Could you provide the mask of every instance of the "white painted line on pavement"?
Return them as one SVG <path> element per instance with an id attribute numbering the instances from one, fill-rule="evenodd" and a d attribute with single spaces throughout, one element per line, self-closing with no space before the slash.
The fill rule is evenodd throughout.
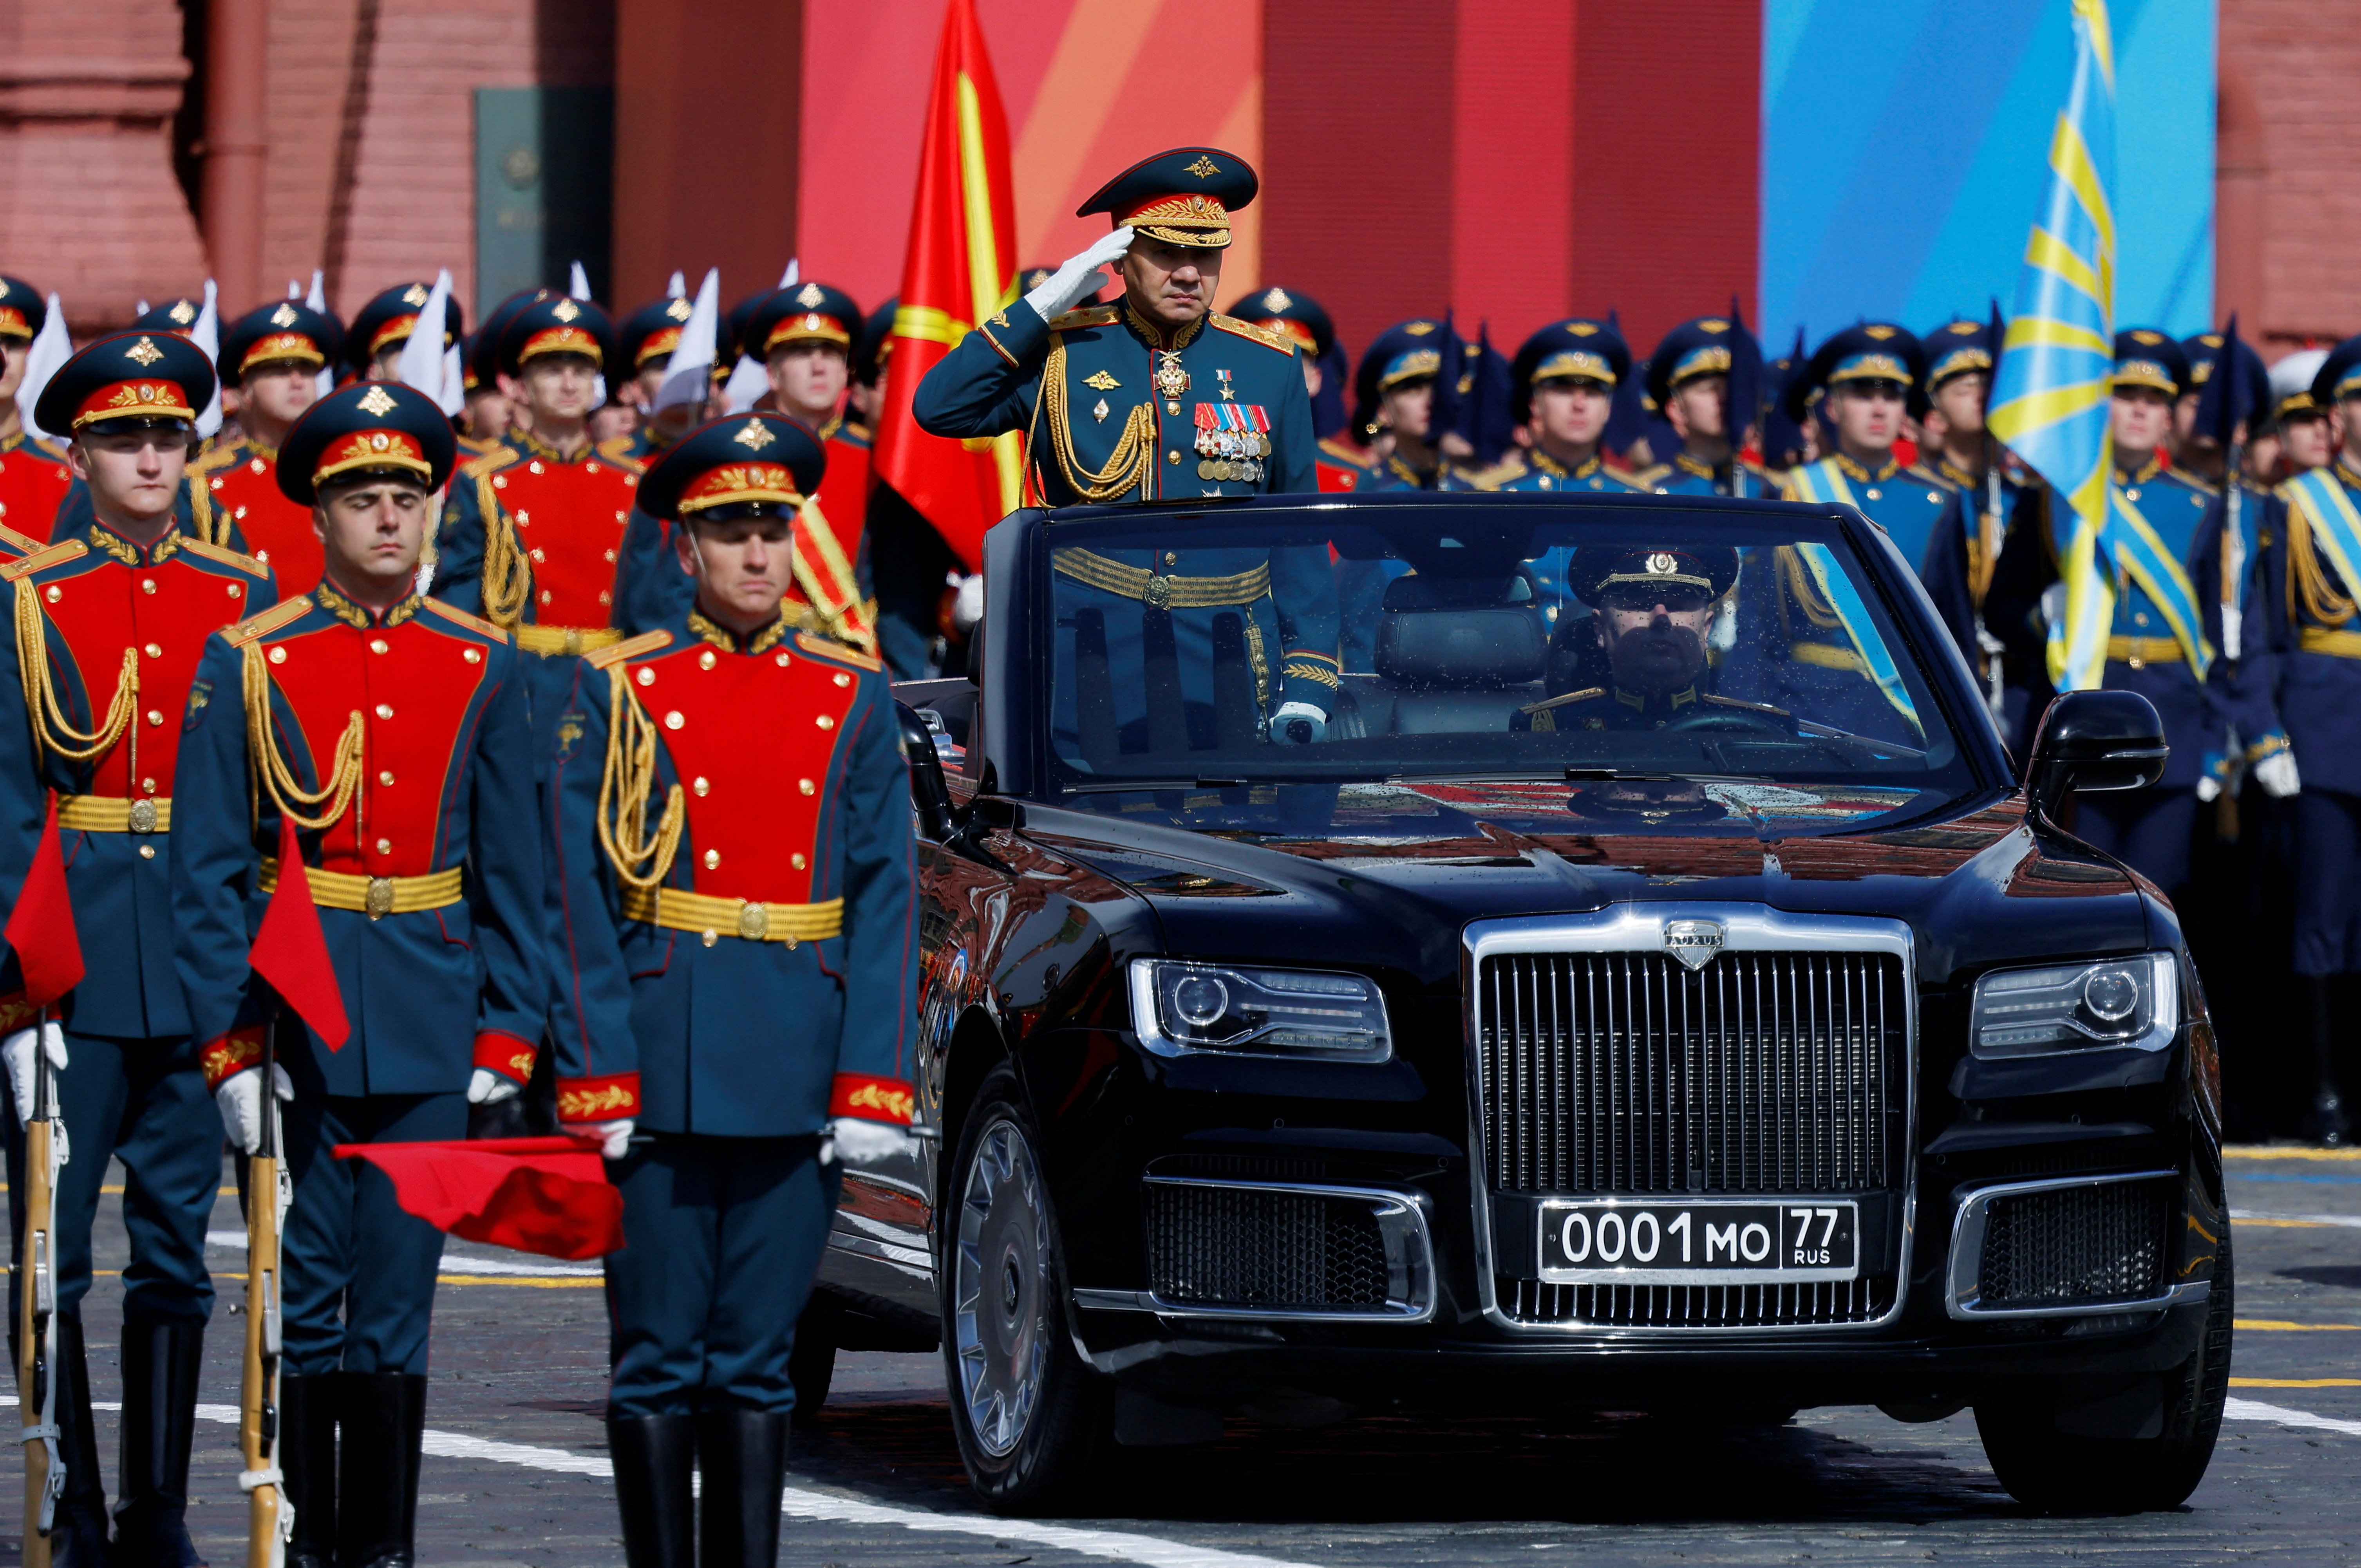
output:
<path id="1" fill-rule="evenodd" d="M 845 1523 L 900 1527 L 918 1532 L 950 1533 L 1012 1541 L 1158 1568 L 1310 1568 L 1301 1563 L 1172 1541 L 1128 1532 L 1094 1530 L 978 1515 L 942 1514 L 876 1504 L 789 1486 L 784 1493 L 783 1510 L 787 1516 Z M 423 1432 L 423 1452 L 439 1457 L 489 1461 L 551 1472 L 611 1480 L 611 1465 L 608 1458 L 430 1430 Z M 242 1417 L 236 1406 L 202 1403 L 194 1407 L 198 1419 L 236 1426 Z M 93 1401 L 93 1409 L 120 1410 L 120 1403 Z M 2344 1423 L 2361 1432 L 2361 1423 Z"/>
<path id="2" fill-rule="evenodd" d="M 530 1263 L 456 1253 L 447 1250 L 443 1254 L 440 1273 L 448 1274 L 579 1277 L 600 1277 L 604 1271 L 597 1266 L 556 1263 Z M 243 1231 L 208 1231 L 207 1245 L 244 1252 L 248 1240 Z"/>
<path id="3" fill-rule="evenodd" d="M 2290 1427 L 2325 1430 L 2353 1436 L 2361 1436 L 2361 1420 L 2336 1419 L 2261 1402 L 2233 1398 L 2225 1401 L 2224 1419 L 2262 1422 L 2273 1422 Z"/>
<path id="4" fill-rule="evenodd" d="M 2290 1221 L 2302 1223 L 2361 1229 L 2361 1216 L 2317 1213 L 2282 1213 L 2234 1208 L 2230 1212 L 2233 1220 Z"/>

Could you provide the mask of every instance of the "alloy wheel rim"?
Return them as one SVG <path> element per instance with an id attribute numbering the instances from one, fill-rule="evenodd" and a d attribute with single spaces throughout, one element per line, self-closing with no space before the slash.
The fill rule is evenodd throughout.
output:
<path id="1" fill-rule="evenodd" d="M 1021 1127 L 1005 1117 L 991 1124 L 980 1138 L 961 1185 L 953 1259 L 953 1325 L 962 1403 L 977 1445 L 994 1458 L 1005 1457 L 1021 1442 L 1038 1406 L 1048 1366 L 1051 1299 L 1049 1219 L 1037 1160 Z"/>

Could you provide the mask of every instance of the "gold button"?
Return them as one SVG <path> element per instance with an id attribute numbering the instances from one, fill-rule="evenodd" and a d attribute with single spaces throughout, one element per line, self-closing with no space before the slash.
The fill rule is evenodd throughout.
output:
<path id="1" fill-rule="evenodd" d="M 217 477 L 211 479 L 211 488 L 217 490 L 224 488 L 225 482 L 222 478 Z"/>
<path id="2" fill-rule="evenodd" d="M 234 519 L 242 521 L 247 516 L 247 508 L 242 505 L 235 509 Z"/>
<path id="3" fill-rule="evenodd" d="M 157 788 L 157 781 L 152 778 L 144 778 L 141 782 L 142 789 L 150 794 L 154 793 Z"/>
<path id="4" fill-rule="evenodd" d="M 226 595 L 234 599 L 242 598 L 243 592 L 241 585 L 234 583 L 227 585 Z"/>
<path id="5" fill-rule="evenodd" d="M 798 939 L 791 935 L 785 938 L 784 946 L 790 951 L 794 951 L 798 946 Z"/>
<path id="6" fill-rule="evenodd" d="M 159 644 L 151 642 L 145 645 L 144 652 L 149 658 L 159 658 L 162 656 L 162 650 Z"/>
<path id="7" fill-rule="evenodd" d="M 537 458 L 528 464 L 528 471 L 533 474 L 539 475 L 544 472 L 544 466 Z"/>
<path id="8" fill-rule="evenodd" d="M 376 638 L 371 640 L 369 646 L 372 652 L 379 654 L 383 654 L 389 652 L 390 644 L 383 638 Z"/>
<path id="9" fill-rule="evenodd" d="M 817 716 L 816 722 L 818 728 L 824 731 L 832 730 L 835 727 L 836 721 L 831 716 L 825 714 Z"/>
<path id="10" fill-rule="evenodd" d="M 700 939 L 703 946 L 708 948 L 715 947 L 718 943 L 718 932 L 709 928 L 702 932 Z"/>
<path id="11" fill-rule="evenodd" d="M 1164 564 L 1168 566 L 1177 565 L 1179 559 L 1177 552 L 1167 552 L 1164 557 Z"/>
<path id="12" fill-rule="evenodd" d="M 379 776 L 379 782 L 381 786 L 392 786 L 395 782 L 395 775 L 390 771 L 381 771 Z"/>
<path id="13" fill-rule="evenodd" d="M 786 667 L 790 662 L 789 656 L 785 652 L 782 651 L 774 655 L 776 664 L 781 667 Z"/>
<path id="14" fill-rule="evenodd" d="M 604 559 L 610 564 L 614 563 L 617 559 L 617 552 L 611 549 L 604 551 Z"/>
<path id="15" fill-rule="evenodd" d="M 506 488 L 506 477 L 501 476 L 496 476 L 493 480 L 494 488 Z"/>
<path id="16" fill-rule="evenodd" d="M 546 558 L 544 552 L 539 548 L 534 548 L 529 552 L 530 559 L 536 564 L 544 564 Z"/>
<path id="17" fill-rule="evenodd" d="M 1182 460 L 1181 455 L 1178 449 L 1169 451 L 1168 455 L 1169 463 L 1178 466 Z"/>
<path id="18" fill-rule="evenodd" d="M 679 729 L 685 725 L 685 717 L 678 709 L 667 712 L 664 719 L 665 727 L 675 731 Z"/>
<path id="19" fill-rule="evenodd" d="M 2128 500 L 2136 501 L 2139 499 L 2140 490 L 2136 487 L 2126 488 L 2125 495 Z"/>
<path id="20" fill-rule="evenodd" d="M 471 647 L 463 650 L 463 659 L 467 663 L 472 664 L 480 663 L 482 658 L 481 651 Z"/>
<path id="21" fill-rule="evenodd" d="M 797 852 L 791 855 L 791 865 L 793 869 L 799 871 L 806 869 L 807 864 L 807 858 L 804 854 Z"/>
<path id="22" fill-rule="evenodd" d="M 155 858 L 156 851 L 153 846 L 142 844 L 139 848 L 138 854 L 144 860 L 151 860 Z"/>
<path id="23" fill-rule="evenodd" d="M 1938 492 L 1930 489 L 1927 493 L 1927 500 L 1933 504 L 1939 504 L 1941 498 Z"/>
<path id="24" fill-rule="evenodd" d="M 152 726 L 160 726 L 163 722 L 163 716 L 160 711 L 150 709 L 147 715 L 147 720 Z"/>
<path id="25" fill-rule="evenodd" d="M 381 855 L 389 854 L 392 847 L 389 839 L 381 838 L 376 842 L 376 851 Z"/>
<path id="26" fill-rule="evenodd" d="M 833 675 L 834 683 L 839 688 L 849 687 L 851 683 L 851 678 L 848 674 L 840 672 Z"/>
<path id="27" fill-rule="evenodd" d="M 798 787 L 801 794 L 807 796 L 813 795 L 816 792 L 816 782 L 808 778 L 805 778 L 798 781 Z"/>
<path id="28" fill-rule="evenodd" d="M 521 526 L 529 526 L 530 521 L 529 513 L 522 508 L 514 511 L 514 520 Z"/>
<path id="29" fill-rule="evenodd" d="M 287 656 L 285 648 L 275 646 L 269 651 L 268 657 L 269 663 L 276 664 L 284 664 Z"/>
<path id="30" fill-rule="evenodd" d="M 693 793 L 701 797 L 708 795 L 710 788 L 709 780 L 703 776 L 698 776 L 693 780 L 692 787 Z"/>
<path id="31" fill-rule="evenodd" d="M 643 686 L 652 685 L 655 677 L 653 670 L 643 666 L 636 672 L 635 678 L 638 684 Z"/>
<path id="32" fill-rule="evenodd" d="M 156 581 L 152 578 L 142 578 L 141 587 L 143 592 L 152 595 L 158 591 Z"/>
<path id="33" fill-rule="evenodd" d="M 46 597 L 49 602 L 55 603 L 60 601 L 62 597 L 61 590 L 58 586 L 52 585 L 46 589 Z"/>
<path id="34" fill-rule="evenodd" d="M 265 459 L 259 456 L 255 456 L 250 462 L 251 471 L 258 475 L 267 471 L 268 465 Z"/>
<path id="35" fill-rule="evenodd" d="M 709 870 L 717 868 L 720 861 L 720 858 L 718 850 L 708 849 L 702 856 L 702 861 L 705 867 Z"/>
<path id="36" fill-rule="evenodd" d="M 612 601 L 611 592 L 602 589 L 598 596 L 598 601 L 602 605 L 610 605 Z"/>
<path id="37" fill-rule="evenodd" d="M 1875 488 L 1870 488 L 1865 491 L 1867 499 L 1883 499 L 1881 490 Z"/>
<path id="38" fill-rule="evenodd" d="M 599 470 L 598 464 L 595 461 L 591 461 L 585 464 L 585 472 L 590 474 L 597 474 Z"/>
<path id="39" fill-rule="evenodd" d="M 708 649 L 702 652 L 699 656 L 698 663 L 700 668 L 708 670 L 714 668 L 717 662 L 717 656 L 712 650 Z"/>
<path id="40" fill-rule="evenodd" d="M 395 714 L 390 705 L 380 703 L 375 707 L 376 716 L 381 719 L 390 719 Z"/>
<path id="41" fill-rule="evenodd" d="M 544 590 L 539 596 L 539 602 L 545 605 L 553 602 L 553 593 L 548 590 Z"/>

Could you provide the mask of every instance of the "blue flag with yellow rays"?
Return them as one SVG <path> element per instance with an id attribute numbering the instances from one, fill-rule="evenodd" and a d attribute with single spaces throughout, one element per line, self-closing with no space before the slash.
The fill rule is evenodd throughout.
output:
<path id="1" fill-rule="evenodd" d="M 2049 672 L 2058 690 L 2092 689 L 2101 685 L 2114 617 L 2112 552 L 2109 547 L 2110 419 L 2116 234 L 2112 201 L 2115 155 L 2114 56 L 2105 0 L 2072 0 L 2077 57 L 2068 102 L 2059 115 L 2049 153 L 2050 177 L 2040 214 L 2033 225 L 1990 400 L 1989 428 L 2063 497 L 2071 518 L 2070 533 L 2059 554 L 2066 600 L 2063 620 L 2050 627 Z"/>

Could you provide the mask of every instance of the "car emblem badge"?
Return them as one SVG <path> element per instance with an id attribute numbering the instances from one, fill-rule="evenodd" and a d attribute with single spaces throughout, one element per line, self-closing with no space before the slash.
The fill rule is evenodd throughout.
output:
<path id="1" fill-rule="evenodd" d="M 1665 950 L 1690 970 L 1697 970 L 1716 957 L 1723 946 L 1726 930 L 1720 922 L 1711 920 L 1668 920 L 1663 927 L 1663 940 Z"/>

